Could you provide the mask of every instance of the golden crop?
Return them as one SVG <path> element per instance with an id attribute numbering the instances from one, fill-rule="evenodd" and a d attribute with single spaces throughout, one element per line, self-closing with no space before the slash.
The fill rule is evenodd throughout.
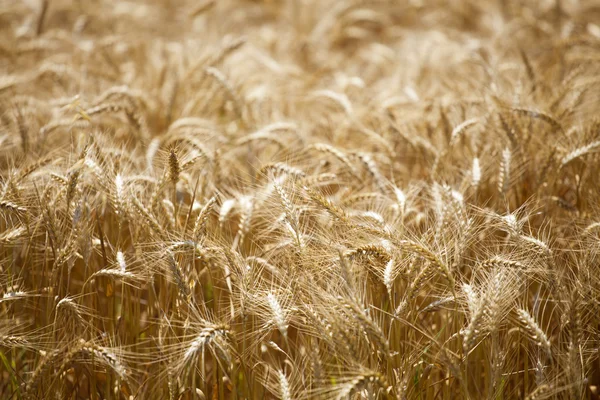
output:
<path id="1" fill-rule="evenodd" d="M 595 1 L 393 0 L 169 0 L 0 0 L 0 399 L 425 399 L 597 399 L 600 380 L 600 97 L 600 7 Z"/>

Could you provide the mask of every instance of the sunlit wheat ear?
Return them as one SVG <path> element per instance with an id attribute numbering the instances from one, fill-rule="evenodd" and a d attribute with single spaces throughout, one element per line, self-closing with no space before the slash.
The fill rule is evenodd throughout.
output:
<path id="1" fill-rule="evenodd" d="M 57 326 L 67 326 L 77 330 L 81 329 L 85 326 L 85 322 L 82 311 L 77 303 L 71 298 L 65 297 L 59 301 L 56 305 L 56 323 L 60 325 Z"/>
<path id="2" fill-rule="evenodd" d="M 274 163 L 270 163 L 266 164 L 261 168 L 259 172 L 263 173 L 272 172 L 279 174 L 286 174 L 296 178 L 303 178 L 307 175 L 300 169 L 281 162 L 276 162 Z"/>
<path id="3" fill-rule="evenodd" d="M 222 229 L 226 220 L 228 219 L 229 215 L 237 204 L 237 200 L 235 199 L 227 199 L 222 202 L 219 212 L 219 225 Z"/>
<path id="4" fill-rule="evenodd" d="M 0 335 L 0 346 L 17 349 L 26 347 L 30 344 L 28 340 L 23 337 L 10 335 Z"/>
<path id="5" fill-rule="evenodd" d="M 179 173 L 186 172 L 192 170 L 195 165 L 201 160 L 205 159 L 208 157 L 202 152 L 198 152 L 198 151 L 194 149 L 191 154 L 191 158 L 187 159 L 185 162 L 181 163 L 180 170 L 182 171 Z"/>
<path id="6" fill-rule="evenodd" d="M 599 141 L 595 141 L 571 151 L 563 157 L 561 161 L 560 168 L 564 167 L 573 161 L 584 156 L 585 155 L 590 153 L 596 150 L 600 147 L 600 139 Z"/>
<path id="7" fill-rule="evenodd" d="M 240 215 L 238 223 L 238 226 L 235 243 L 241 246 L 244 242 L 244 240 L 250 229 L 252 221 L 254 211 L 255 207 L 255 199 L 250 196 L 244 196 L 237 200 L 240 208 Z"/>
<path id="8" fill-rule="evenodd" d="M 153 171 L 154 158 L 159 149 L 161 145 L 161 139 L 157 137 L 157 138 L 152 139 L 148 145 L 147 148 L 145 156 L 146 160 L 146 166 L 149 171 Z"/>
<path id="9" fill-rule="evenodd" d="M 278 380 L 279 382 L 281 399 L 284 400 L 291 400 L 292 398 L 291 394 L 290 385 L 286 376 L 284 372 L 280 370 L 278 372 Z"/>
<path id="10" fill-rule="evenodd" d="M 485 308 L 487 305 L 488 300 L 484 294 L 476 294 L 470 285 L 463 285 L 463 290 L 467 297 L 468 302 L 467 303 L 469 310 L 470 317 L 469 318 L 467 327 L 463 331 L 463 343 L 464 351 L 467 352 L 471 349 L 476 338 L 481 334 L 482 330 L 483 320 L 485 316 Z"/>
<path id="11" fill-rule="evenodd" d="M 72 201 L 76 193 L 78 183 L 82 172 L 84 159 L 81 159 L 69 170 L 68 175 L 66 194 L 67 211 L 69 210 Z"/>
<path id="12" fill-rule="evenodd" d="M 542 121 L 547 124 L 558 130 L 562 133 L 564 133 L 563 125 L 552 116 L 546 113 L 539 110 L 530 109 L 524 108 L 512 107 L 511 110 L 512 112 L 517 114 L 526 116 L 532 119 Z"/>
<path id="13" fill-rule="evenodd" d="M 449 211 L 453 214 L 458 226 L 459 230 L 457 233 L 459 235 L 463 235 L 467 233 L 471 227 L 472 221 L 467 212 L 465 201 L 463 194 L 459 191 L 450 189 L 449 187 L 445 187 L 446 195 L 449 200 Z"/>
<path id="14" fill-rule="evenodd" d="M 474 118 L 464 121 L 455 127 L 451 133 L 449 146 L 453 146 L 457 144 L 464 132 L 465 132 L 470 128 L 478 123 L 480 119 Z"/>
<path id="15" fill-rule="evenodd" d="M 231 343 L 231 332 L 229 326 L 225 325 L 212 325 L 201 329 L 198 335 L 190 342 L 182 356 L 181 360 L 178 367 L 179 371 L 183 372 L 187 374 L 192 373 L 196 367 L 196 363 L 200 360 L 201 377 L 205 380 L 206 376 L 205 368 L 206 366 L 206 351 L 208 350 L 224 371 L 229 371 L 232 364 Z"/>
<path id="16" fill-rule="evenodd" d="M 113 268 L 105 268 L 107 269 L 102 269 L 96 272 L 90 276 L 90 279 L 98 278 L 100 277 L 104 277 L 116 279 L 120 279 L 126 282 L 128 281 L 131 282 L 138 280 L 138 276 L 131 272 Z"/>
<path id="17" fill-rule="evenodd" d="M 122 251 L 117 251 L 115 258 L 116 258 L 115 267 L 112 267 L 101 269 L 95 272 L 89 277 L 89 281 L 95 278 L 104 277 L 113 279 L 117 280 L 118 279 L 122 280 L 125 283 L 133 285 L 142 279 L 138 271 L 134 272 L 128 268 L 126 259 Z"/>
<path id="18" fill-rule="evenodd" d="M 125 212 L 126 202 L 124 181 L 122 176 L 119 172 L 115 178 L 115 201 L 116 211 L 118 215 L 122 217 Z"/>
<path id="19" fill-rule="evenodd" d="M 462 330 L 463 340 L 463 351 L 468 354 L 475 346 L 477 339 L 489 333 L 496 333 L 504 319 L 508 309 L 508 305 L 513 301 L 514 289 L 512 285 L 513 276 L 506 270 L 499 269 L 492 272 L 490 276 L 486 278 L 486 282 L 479 294 L 475 295 L 470 285 L 464 285 L 463 289 L 467 295 L 468 307 L 470 311 L 470 315 L 467 327 Z"/>
<path id="20" fill-rule="evenodd" d="M 600 227 L 600 222 L 593 222 L 586 226 L 587 227 L 583 230 L 587 233 L 591 233 L 599 229 Z"/>
<path id="21" fill-rule="evenodd" d="M 338 248 L 338 261 L 340 269 L 340 276 L 348 293 L 352 296 L 356 296 L 355 281 L 355 277 L 351 271 L 351 266 L 342 248 Z"/>
<path id="22" fill-rule="evenodd" d="M 500 218 L 500 229 L 508 233 L 509 235 L 516 236 L 520 235 L 522 231 L 524 225 L 524 221 L 518 219 L 517 215 L 510 213 Z"/>
<path id="23" fill-rule="evenodd" d="M 41 357 L 35 368 L 29 377 L 25 385 L 25 394 L 26 398 L 35 398 L 35 395 L 39 388 L 39 386 L 46 373 L 54 367 L 54 365 L 58 363 L 58 357 L 61 353 L 60 351 L 56 350 L 49 353 L 41 352 Z"/>
<path id="24" fill-rule="evenodd" d="M 441 310 L 446 306 L 450 306 L 455 300 L 456 299 L 452 296 L 448 296 L 442 298 L 438 300 L 436 300 L 419 310 L 419 313 L 424 313 L 433 312 Z"/>
<path id="25" fill-rule="evenodd" d="M 396 201 L 396 205 L 397 205 L 401 220 L 403 220 L 407 210 L 407 197 L 405 192 L 399 188 L 394 186 L 394 193 Z"/>
<path id="26" fill-rule="evenodd" d="M 288 376 L 284 370 L 265 365 L 265 371 L 262 378 L 263 384 L 269 391 L 279 399 L 286 400 L 291 400 L 299 397 L 292 395 L 295 391 L 291 382 Z"/>
<path id="27" fill-rule="evenodd" d="M 277 193 L 284 210 L 286 222 L 288 225 L 290 230 L 293 234 L 296 245 L 299 251 L 301 251 L 304 249 L 305 245 L 302 232 L 301 232 L 299 219 L 296 210 L 283 187 L 274 179 L 273 185 Z"/>
<path id="28" fill-rule="evenodd" d="M 75 237 L 71 234 L 66 240 L 66 242 L 60 250 L 57 255 L 52 271 L 52 281 L 55 282 L 58 278 L 60 272 L 63 266 L 69 262 L 76 253 L 76 244 Z"/>
<path id="29" fill-rule="evenodd" d="M 523 271 L 527 268 L 523 263 L 498 256 L 489 259 L 482 262 L 481 265 L 482 268 L 491 269 L 501 267 L 505 267 Z"/>
<path id="30" fill-rule="evenodd" d="M 135 207 L 139 213 L 143 218 L 154 233 L 160 237 L 164 237 L 165 235 L 164 229 L 160 225 L 156 219 L 151 213 L 150 210 L 145 207 L 138 199 L 134 197 L 132 201 Z"/>
<path id="31" fill-rule="evenodd" d="M 364 332 L 374 340 L 377 345 L 377 350 L 386 358 L 389 354 L 389 343 L 381 328 L 360 306 L 357 302 L 357 300 L 339 296 L 337 300 L 341 303 L 342 307 L 349 311 L 352 316 L 361 327 Z"/>
<path id="32" fill-rule="evenodd" d="M 124 255 L 122 251 L 118 250 L 116 254 L 116 262 L 118 267 L 121 272 L 125 272 L 127 269 L 127 263 Z"/>
<path id="33" fill-rule="evenodd" d="M 104 169 L 99 165 L 96 161 L 89 157 L 88 157 L 84 159 L 84 166 L 89 170 L 90 170 L 95 177 L 97 181 L 102 181 L 105 177 Z"/>
<path id="34" fill-rule="evenodd" d="M 427 261 L 421 268 L 416 275 L 410 282 L 408 287 L 405 292 L 402 300 L 396 308 L 394 312 L 394 317 L 402 317 L 409 311 L 408 307 L 410 302 L 416 297 L 418 293 L 429 278 L 433 275 L 432 270 L 433 263 Z"/>
<path id="35" fill-rule="evenodd" d="M 283 337 L 287 338 L 288 329 L 287 312 L 281 304 L 278 298 L 273 292 L 269 292 L 266 296 L 266 303 L 270 311 L 273 323 L 277 328 Z"/>
<path id="36" fill-rule="evenodd" d="M 543 241 L 539 239 L 532 236 L 524 235 L 520 235 L 518 240 L 520 240 L 529 247 L 545 256 L 552 257 L 552 251 L 548 245 Z"/>
<path id="37" fill-rule="evenodd" d="M 26 228 L 22 226 L 17 227 L 6 230 L 2 233 L 0 235 L 0 244 L 5 245 L 7 245 L 11 243 L 24 236 L 27 232 Z"/>
<path id="38" fill-rule="evenodd" d="M 137 110 L 136 107 L 131 104 L 110 102 L 87 109 L 79 115 L 82 118 L 88 118 L 95 115 L 108 114 L 116 114 L 122 112 L 127 118 L 127 123 L 134 128 L 137 135 L 137 139 L 145 141 L 148 139 L 149 129 L 144 115 Z"/>
<path id="39" fill-rule="evenodd" d="M 13 320 L 8 320 L 4 319 L 0 320 L 0 345 L 6 352 L 11 351 L 17 351 L 21 352 L 25 350 L 33 350 L 42 348 L 45 346 L 44 341 L 44 335 L 30 330 L 30 327 L 23 322 L 26 322 L 16 318 Z"/>
<path id="40" fill-rule="evenodd" d="M 166 256 L 165 255 L 169 274 L 171 278 L 177 286 L 179 293 L 184 299 L 188 299 L 190 295 L 190 291 L 185 274 L 179 265 L 174 255 L 171 251 L 167 251 Z"/>
<path id="41" fill-rule="evenodd" d="M 500 269 L 495 271 L 488 285 L 487 294 L 490 298 L 489 303 L 489 308 L 486 315 L 490 322 L 488 322 L 490 331 L 496 331 L 502 320 L 501 312 L 507 313 L 501 307 L 508 296 L 513 294 L 512 287 L 509 286 L 510 282 L 510 272 Z M 508 302 L 514 301 L 509 297 Z"/>
<path id="42" fill-rule="evenodd" d="M 13 286 L 11 287 L 5 288 L 1 291 L 2 295 L 0 298 L 0 304 L 4 303 L 8 303 L 17 300 L 25 299 L 30 298 L 32 294 L 26 291 L 21 290 L 18 286 Z"/>
<path id="43" fill-rule="evenodd" d="M 356 154 L 359 159 L 363 164 L 373 179 L 377 187 L 382 193 L 386 193 L 386 184 L 384 179 L 379 170 L 376 163 L 373 159 L 371 155 L 362 152 L 356 153 Z"/>
<path id="44" fill-rule="evenodd" d="M 512 155 L 511 150 L 507 147 L 502 151 L 497 187 L 499 193 L 503 195 L 507 193 L 510 185 L 511 173 L 511 161 Z"/>
<path id="45" fill-rule="evenodd" d="M 6 210 L 18 213 L 23 213 L 27 211 L 27 208 L 19 205 L 14 202 L 5 199 L 1 199 L 3 200 L 0 200 L 0 209 L 2 210 Z"/>
<path id="46" fill-rule="evenodd" d="M 171 242 L 167 249 L 168 252 L 177 253 L 195 253 L 201 257 L 206 255 L 210 252 L 215 251 L 219 252 L 219 248 L 212 248 L 204 247 L 197 242 L 193 241 L 179 241 L 175 242 Z"/>
<path id="47" fill-rule="evenodd" d="M 387 262 L 383 271 L 383 282 L 386 287 L 390 300 L 392 297 L 393 288 L 394 284 L 394 281 L 396 277 L 396 263 L 394 259 L 390 258 L 388 262 Z"/>
<path id="48" fill-rule="evenodd" d="M 480 162 L 478 157 L 474 157 L 472 164 L 471 173 L 471 185 L 476 188 L 478 187 L 482 177 Z"/>
<path id="49" fill-rule="evenodd" d="M 32 160 L 32 162 L 21 169 L 15 174 L 15 179 L 16 183 L 22 182 L 28 177 L 41 169 L 41 168 L 54 161 L 53 157 L 49 155 L 45 155 L 47 156 L 42 156 L 35 160 Z"/>
<path id="50" fill-rule="evenodd" d="M 313 187 L 315 188 L 321 186 L 325 186 L 334 184 L 339 181 L 338 176 L 332 173 L 324 173 L 317 175 L 307 176 L 298 180 L 299 186 L 303 187 L 307 186 L 308 187 Z"/>
<path id="51" fill-rule="evenodd" d="M 199 213 L 196 219 L 193 230 L 192 235 L 193 240 L 197 241 L 200 234 L 202 234 L 204 231 L 213 206 L 217 202 L 217 198 L 218 197 L 214 196 L 208 200 L 202 208 Z"/>
<path id="52" fill-rule="evenodd" d="M 364 245 L 348 251 L 345 253 L 345 257 L 350 260 L 365 258 L 372 258 L 376 260 L 382 264 L 386 264 L 391 258 L 391 256 L 387 250 L 383 246 L 373 245 Z"/>
<path id="53" fill-rule="evenodd" d="M 542 348 L 549 358 L 552 354 L 551 349 L 551 344 L 546 334 L 527 310 L 523 309 L 517 309 L 517 315 L 519 320 L 524 326 L 532 341 L 538 346 Z"/>
<path id="54" fill-rule="evenodd" d="M 507 352 L 493 344 L 494 352 L 491 358 L 490 363 L 490 370 L 489 374 L 491 375 L 491 387 L 488 389 L 490 394 L 496 393 L 501 387 L 502 374 L 506 367 L 507 356 Z"/>
<path id="55" fill-rule="evenodd" d="M 350 174 L 355 178 L 359 178 L 359 175 L 356 169 L 344 152 L 330 145 L 323 143 L 317 143 L 319 144 L 314 144 L 308 147 L 308 149 L 313 149 L 317 151 L 322 153 L 331 155 L 342 163 Z"/>
<path id="56" fill-rule="evenodd" d="M 59 184 L 66 187 L 68 184 L 68 178 L 62 175 L 55 173 L 50 173 L 50 179 L 58 184 Z"/>
<path id="57" fill-rule="evenodd" d="M 191 158 L 184 162 L 178 160 L 180 174 L 185 171 L 192 168 L 195 165 L 201 160 L 205 160 L 211 164 L 214 163 L 214 158 L 211 154 L 210 150 L 200 141 L 195 138 L 182 134 L 180 135 L 175 135 L 171 137 L 171 141 L 177 141 L 184 144 L 189 145 Z M 172 146 L 171 149 L 175 149 Z"/>
<path id="58" fill-rule="evenodd" d="M 361 193 L 354 195 L 350 196 L 346 199 L 342 201 L 341 205 L 345 207 L 351 207 L 363 202 L 373 201 L 383 196 L 377 192 L 367 192 L 365 193 Z"/>
<path id="59" fill-rule="evenodd" d="M 196 388 L 194 392 L 195 398 L 195 399 L 202 400 L 206 400 L 207 398 L 203 391 L 199 388 Z"/>
<path id="60" fill-rule="evenodd" d="M 58 375 L 60 376 L 65 373 L 69 365 L 73 363 L 82 362 L 84 363 L 89 362 L 101 365 L 113 371 L 121 381 L 126 382 L 128 381 L 128 372 L 118 356 L 108 348 L 100 346 L 92 342 L 88 342 L 81 338 L 78 343 L 70 351 L 66 353 L 59 368 Z"/>
<path id="61" fill-rule="evenodd" d="M 319 206 L 323 209 L 331 214 L 335 218 L 343 222 L 349 222 L 348 216 L 346 212 L 338 206 L 328 199 L 322 195 L 311 188 L 305 187 L 305 189 L 312 200 Z"/>
<path id="62" fill-rule="evenodd" d="M 389 385 L 388 384 L 384 376 L 376 372 L 369 371 L 350 377 L 346 377 L 335 380 L 339 382 L 341 381 L 344 383 L 339 383 L 331 389 L 332 394 L 334 399 L 341 400 L 348 398 L 352 395 L 366 390 L 369 396 L 376 397 L 387 391 Z"/>
<path id="63" fill-rule="evenodd" d="M 453 275 L 448 265 L 442 261 L 436 254 L 419 243 L 407 240 L 402 240 L 397 243 L 401 248 L 413 253 L 423 258 L 428 261 L 441 272 L 448 282 L 451 289 L 454 291 L 455 287 L 455 280 Z"/>

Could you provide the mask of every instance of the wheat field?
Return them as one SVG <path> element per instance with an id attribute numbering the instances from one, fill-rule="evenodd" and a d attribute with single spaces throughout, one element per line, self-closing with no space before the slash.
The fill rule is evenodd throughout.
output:
<path id="1" fill-rule="evenodd" d="M 0 399 L 340 399 L 531 399 L 600 399 L 600 3 L 593 1 L 395 0 L 154 0 L 0 0 Z"/>

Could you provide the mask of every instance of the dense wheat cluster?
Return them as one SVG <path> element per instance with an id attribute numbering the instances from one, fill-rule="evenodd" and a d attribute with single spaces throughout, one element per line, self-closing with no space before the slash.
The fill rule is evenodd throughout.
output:
<path id="1" fill-rule="evenodd" d="M 137 1 L 5 0 L 0 5 L 0 397 L 4 399 L 512 399 L 597 399 L 600 380 L 600 115 L 600 5 L 591 1 L 293 0 Z"/>

